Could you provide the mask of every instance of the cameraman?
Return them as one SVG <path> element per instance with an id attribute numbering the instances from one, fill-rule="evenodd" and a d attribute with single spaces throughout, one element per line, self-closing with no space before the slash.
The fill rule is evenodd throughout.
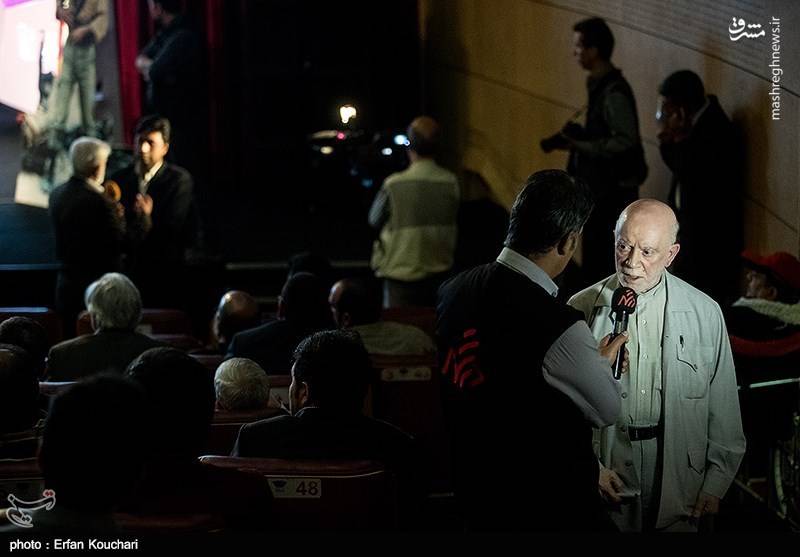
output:
<path id="1" fill-rule="evenodd" d="M 557 135 L 542 140 L 541 147 L 546 152 L 556 149 L 571 151 L 567 169 L 571 175 L 581 178 L 588 183 L 595 198 L 595 209 L 584 227 L 582 256 L 584 280 L 588 283 L 596 282 L 613 271 L 613 259 L 607 249 L 617 216 L 630 203 L 638 198 L 638 188 L 648 174 L 641 142 L 635 99 L 631 88 L 619 69 L 615 68 L 610 61 L 614 45 L 614 37 L 604 20 L 597 17 L 578 22 L 574 27 L 574 55 L 583 69 L 588 71 L 587 87 L 589 96 L 584 127 L 570 120 Z M 577 118 L 584 110 L 580 110 L 573 118 Z"/>

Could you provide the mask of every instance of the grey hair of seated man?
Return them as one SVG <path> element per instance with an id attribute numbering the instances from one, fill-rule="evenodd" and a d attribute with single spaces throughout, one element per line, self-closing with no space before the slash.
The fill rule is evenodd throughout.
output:
<path id="1" fill-rule="evenodd" d="M 218 407 L 223 410 L 234 411 L 242 411 L 262 409 L 267 407 L 270 396 L 270 386 L 268 377 L 264 370 L 254 361 L 246 358 L 231 358 L 221 363 L 216 371 L 214 381 Z"/>
<path id="2" fill-rule="evenodd" d="M 142 303 L 140 294 L 137 288 L 129 278 L 119 273 L 107 273 L 87 287 L 84 300 L 95 330 L 113 329 L 133 331 L 140 322 L 142 310 Z"/>
<path id="3" fill-rule="evenodd" d="M 98 168 L 106 163 L 111 152 L 111 148 L 109 144 L 96 138 L 88 137 L 82 137 L 75 140 L 71 145 L 69 151 L 69 155 L 73 170 L 73 174 L 80 178 L 90 178 L 94 176 Z"/>

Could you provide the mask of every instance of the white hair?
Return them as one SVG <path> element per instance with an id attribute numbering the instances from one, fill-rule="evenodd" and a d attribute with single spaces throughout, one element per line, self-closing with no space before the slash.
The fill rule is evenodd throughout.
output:
<path id="1" fill-rule="evenodd" d="M 242 411 L 266 408 L 270 398 L 270 386 L 267 374 L 256 362 L 246 358 L 231 358 L 221 363 L 216 370 L 214 384 L 219 407 L 225 410 L 235 410 Z"/>
<path id="2" fill-rule="evenodd" d="M 75 140 L 71 145 L 69 150 L 69 154 L 73 169 L 73 174 L 80 178 L 89 178 L 94 174 L 101 163 L 107 161 L 112 149 L 109 144 L 96 138 L 88 137 L 82 137 Z"/>
<path id="3" fill-rule="evenodd" d="M 101 278 L 89 285 L 85 292 L 85 303 L 92 320 L 95 329 L 113 329 L 134 330 L 141 318 L 142 303 L 139 291 L 129 278 L 119 273 L 106 273 Z"/>

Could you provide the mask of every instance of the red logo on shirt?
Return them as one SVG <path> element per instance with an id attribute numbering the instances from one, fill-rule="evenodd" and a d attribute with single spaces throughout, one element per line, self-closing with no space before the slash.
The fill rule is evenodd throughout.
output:
<path id="1" fill-rule="evenodd" d="M 472 328 L 464 331 L 463 336 L 455 347 L 450 348 L 442 371 L 443 375 L 452 374 L 452 381 L 459 389 L 474 388 L 485 381 L 485 377 L 480 368 L 478 360 L 478 349 L 480 345 L 477 329 Z"/>

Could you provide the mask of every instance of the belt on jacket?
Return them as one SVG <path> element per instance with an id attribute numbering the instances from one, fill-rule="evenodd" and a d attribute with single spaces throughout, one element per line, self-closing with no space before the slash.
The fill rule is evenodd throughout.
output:
<path id="1" fill-rule="evenodd" d="M 627 430 L 630 441 L 640 441 L 647 440 L 659 437 L 663 429 L 661 424 L 651 426 L 645 426 L 641 427 L 635 426 L 627 426 Z"/>

